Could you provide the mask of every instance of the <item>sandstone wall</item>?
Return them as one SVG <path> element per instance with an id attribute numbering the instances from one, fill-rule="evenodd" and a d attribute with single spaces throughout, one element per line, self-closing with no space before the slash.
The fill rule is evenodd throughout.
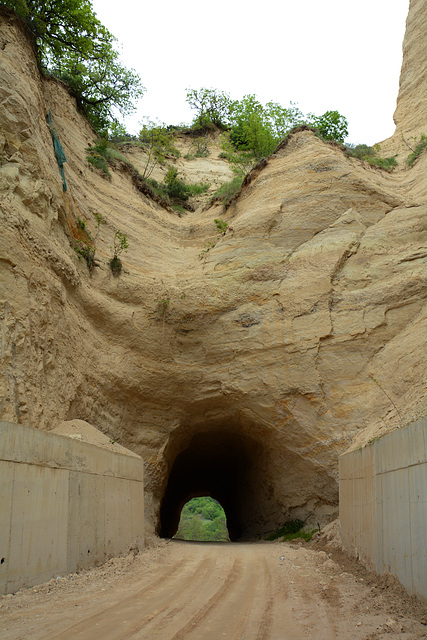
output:
<path id="1" fill-rule="evenodd" d="M 269 531 L 293 516 L 322 524 L 336 515 L 338 498 L 338 455 L 425 413 L 424 363 L 426 272 L 426 153 L 409 169 L 389 174 L 345 156 L 339 146 L 324 143 L 308 131 L 298 131 L 253 174 L 236 201 L 225 213 L 218 205 L 180 217 L 144 197 L 118 167 L 108 181 L 88 165 L 85 148 L 96 138 L 62 84 L 39 76 L 30 43 L 14 18 L 0 15 L 0 131 L 0 225 L 1 416 L 7 420 L 50 430 L 63 420 L 83 419 L 145 459 L 147 512 L 150 527 L 171 532 L 180 503 L 202 490 L 223 497 L 227 486 L 236 527 L 242 534 Z M 72 247 L 79 235 L 79 217 L 95 235 L 95 212 L 105 216 L 96 245 L 97 266 L 91 273 Z M 130 250 L 123 256 L 124 272 L 115 279 L 108 266 L 115 229 L 127 234 Z M 49 109 L 67 158 L 65 168 L 68 190 L 64 193 L 45 116 Z M 231 229 L 200 259 L 205 241 L 217 240 L 214 218 L 225 218 Z M 187 459 L 194 460 L 193 484 L 180 473 Z M 169 482 L 172 476 L 181 479 L 175 490 Z M 220 158 L 215 158 L 215 175 L 220 175 Z"/>
<path id="2" fill-rule="evenodd" d="M 102 563 L 109 558 L 127 552 L 132 545 L 142 550 L 144 543 L 143 462 L 138 456 L 115 453 L 78 440 L 16 424 L 0 422 L 0 510 L 1 514 L 0 533 L 0 593 L 14 592 L 18 589 L 43 582 L 51 578 Z"/>
<path id="3" fill-rule="evenodd" d="M 427 419 L 423 418 L 404 429 L 398 430 L 357 451 L 345 454 L 340 459 L 340 523 L 342 540 L 346 549 L 364 564 L 382 574 L 386 572 L 394 574 L 410 593 L 427 599 L 427 553 L 425 541 L 425 533 L 427 526 Z"/>

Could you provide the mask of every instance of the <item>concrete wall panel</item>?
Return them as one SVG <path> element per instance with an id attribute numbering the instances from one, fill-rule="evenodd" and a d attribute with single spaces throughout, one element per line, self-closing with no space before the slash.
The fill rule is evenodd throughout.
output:
<path id="1" fill-rule="evenodd" d="M 365 565 L 381 573 L 388 572 L 396 575 L 409 592 L 427 599 L 427 547 L 425 540 L 427 525 L 427 419 L 423 418 L 404 429 L 400 429 L 376 441 L 363 449 L 343 455 L 340 459 L 340 523 L 343 543 L 346 549 L 361 560 Z"/>
<path id="2" fill-rule="evenodd" d="M 412 569 L 413 593 L 422 593 L 426 591 L 427 557 L 427 543 L 426 539 L 427 533 L 427 465 L 419 464 L 409 469 L 410 495 L 410 512 L 412 560 Z"/>
<path id="3" fill-rule="evenodd" d="M 67 569 L 68 477 L 68 471 L 58 470 L 32 465 L 15 465 L 10 528 L 11 533 L 9 549 L 9 559 L 7 580 L 9 591 L 15 591 L 25 582 L 28 586 L 42 582 L 50 578 L 53 574 L 64 573 Z"/>
<path id="4" fill-rule="evenodd" d="M 0 421 L 0 569 L 0 593 L 15 592 L 19 587 L 35 585 L 57 575 L 92 566 L 112 556 L 126 552 L 135 541 L 141 549 L 144 541 L 143 480 L 143 461 L 138 457 L 112 452 L 68 437 Z"/>

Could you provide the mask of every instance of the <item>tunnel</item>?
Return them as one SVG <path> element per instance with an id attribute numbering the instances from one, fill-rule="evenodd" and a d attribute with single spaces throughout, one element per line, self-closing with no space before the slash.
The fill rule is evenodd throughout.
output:
<path id="1" fill-rule="evenodd" d="M 178 529 L 182 507 L 193 497 L 209 496 L 217 500 L 224 510 L 226 516 L 230 540 L 251 539 L 268 534 L 290 520 L 299 519 L 308 524 L 327 523 L 337 516 L 338 488 L 333 468 L 328 470 L 321 459 L 317 460 L 317 448 L 314 456 L 301 453 L 299 442 L 305 437 L 304 430 L 299 424 L 287 433 L 250 419 L 246 416 L 232 415 L 210 422 L 189 421 L 178 425 L 170 435 L 162 454 L 163 462 L 157 496 L 158 504 L 155 531 L 162 538 L 172 538 Z"/>
<path id="2" fill-rule="evenodd" d="M 209 496 L 218 501 L 224 510 L 226 516 L 230 540 L 235 541 L 245 533 L 253 511 L 252 507 L 256 497 L 253 485 L 259 475 L 256 468 L 263 459 L 264 455 L 262 444 L 257 440 L 230 428 L 216 428 L 194 434 L 184 448 L 172 456 L 171 467 L 160 510 L 160 537 L 171 538 L 177 532 L 182 508 L 192 497 Z"/>

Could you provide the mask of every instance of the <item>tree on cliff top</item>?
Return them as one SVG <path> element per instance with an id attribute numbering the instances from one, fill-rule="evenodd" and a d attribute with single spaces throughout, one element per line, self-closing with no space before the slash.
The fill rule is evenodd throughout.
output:
<path id="1" fill-rule="evenodd" d="M 208 129 L 214 125 L 229 132 L 222 150 L 233 164 L 240 159 L 246 164 L 254 163 L 271 154 L 288 133 L 298 125 L 306 124 L 312 127 L 320 137 L 326 140 L 334 140 L 342 143 L 348 134 L 348 120 L 336 111 L 328 111 L 320 117 L 310 113 L 305 116 L 294 102 L 288 108 L 271 101 L 264 106 L 254 94 L 245 95 L 239 100 L 232 100 L 227 93 L 213 89 L 202 88 L 197 90 L 187 89 L 187 102 L 196 114 L 192 127 L 196 131 L 201 127 Z"/>
<path id="2" fill-rule="evenodd" d="M 26 23 L 35 38 L 39 65 L 53 75 L 61 79 L 70 86 L 80 108 L 84 111 L 92 125 L 100 132 L 105 132 L 112 123 L 117 122 L 117 112 L 124 116 L 134 110 L 134 101 L 143 95 L 144 90 L 139 77 L 135 72 L 124 67 L 119 60 L 119 55 L 115 47 L 116 39 L 101 23 L 96 16 L 90 0 L 0 0 L 0 5 L 11 7 Z"/>

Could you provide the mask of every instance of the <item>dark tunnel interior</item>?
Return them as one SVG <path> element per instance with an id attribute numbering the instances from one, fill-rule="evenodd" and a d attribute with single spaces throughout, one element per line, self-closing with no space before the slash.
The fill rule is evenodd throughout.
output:
<path id="1" fill-rule="evenodd" d="M 223 508 L 226 516 L 230 539 L 233 541 L 241 537 L 245 530 L 245 516 L 246 506 L 251 500 L 251 481 L 254 461 L 259 457 L 262 448 L 259 442 L 241 434 L 223 429 L 197 433 L 193 437 L 187 447 L 176 455 L 170 471 L 169 477 L 160 510 L 160 537 L 172 538 L 178 528 L 182 507 L 193 497 L 210 496 L 219 502 Z"/>

